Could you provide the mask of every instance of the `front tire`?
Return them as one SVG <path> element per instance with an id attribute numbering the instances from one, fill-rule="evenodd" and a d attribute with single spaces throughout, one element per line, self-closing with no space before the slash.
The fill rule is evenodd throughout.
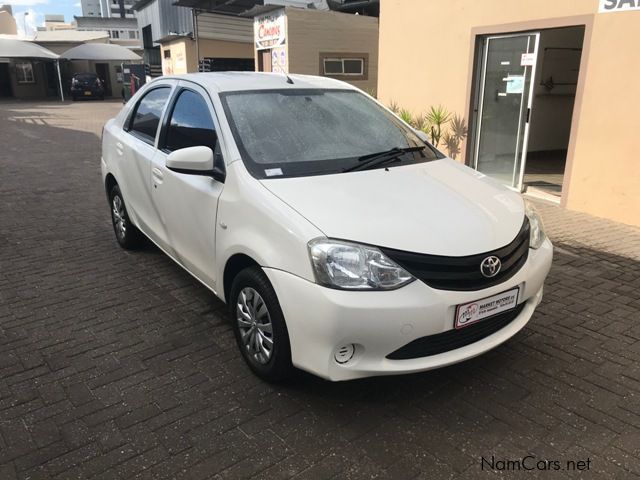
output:
<path id="1" fill-rule="evenodd" d="M 138 229 L 131 222 L 127 212 L 123 197 L 118 185 L 114 185 L 110 192 L 109 198 L 111 210 L 112 223 L 117 240 L 120 246 L 125 249 L 135 249 L 141 246 L 143 239 L 142 235 Z"/>
<path id="2" fill-rule="evenodd" d="M 233 326 L 238 346 L 244 359 L 253 372 L 264 380 L 272 382 L 283 380 L 291 377 L 294 371 L 291 361 L 290 343 L 285 321 L 276 293 L 267 277 L 260 267 L 254 266 L 241 271 L 233 281 L 230 298 L 230 306 L 233 317 Z"/>

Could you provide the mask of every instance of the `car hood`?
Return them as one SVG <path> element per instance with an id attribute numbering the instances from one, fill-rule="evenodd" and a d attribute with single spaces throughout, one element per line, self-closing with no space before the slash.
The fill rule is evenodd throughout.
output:
<path id="1" fill-rule="evenodd" d="M 384 247 L 433 255 L 462 256 L 487 252 L 508 244 L 515 238 L 524 220 L 524 204 L 519 194 L 511 191 L 479 173 L 448 158 L 425 163 L 381 169 L 329 175 L 260 180 L 265 187 L 322 231 L 326 236 Z"/>

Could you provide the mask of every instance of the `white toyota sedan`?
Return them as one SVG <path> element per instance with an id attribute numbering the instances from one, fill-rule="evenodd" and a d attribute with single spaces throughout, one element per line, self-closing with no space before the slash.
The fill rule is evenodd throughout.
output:
<path id="1" fill-rule="evenodd" d="M 552 258 L 552 246 L 534 209 L 517 193 L 446 157 L 426 141 L 425 135 L 412 129 L 377 101 L 347 83 L 313 76 L 251 73 L 213 73 L 163 77 L 146 84 L 104 128 L 101 167 L 117 242 L 124 248 L 135 248 L 145 236 L 231 307 L 237 345 L 250 368 L 265 380 L 286 378 L 296 367 L 331 380 L 424 371 L 472 358 L 506 341 L 526 325 L 540 301 Z"/>

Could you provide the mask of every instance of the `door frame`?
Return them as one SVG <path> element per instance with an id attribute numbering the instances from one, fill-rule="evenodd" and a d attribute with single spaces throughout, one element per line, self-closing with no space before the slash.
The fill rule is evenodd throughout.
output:
<path id="1" fill-rule="evenodd" d="M 525 124 L 522 130 L 523 106 L 521 102 L 518 124 L 518 135 L 516 139 L 516 148 L 512 178 L 512 185 L 508 187 L 522 193 L 524 172 L 526 165 L 527 150 L 530 125 L 529 121 L 531 110 L 533 106 L 533 94 L 534 90 L 538 51 L 541 33 L 536 31 L 491 35 L 482 35 L 478 37 L 480 44 L 479 52 L 481 56 L 476 66 L 475 74 L 478 78 L 479 83 L 472 103 L 477 106 L 471 119 L 473 131 L 471 146 L 472 150 L 472 156 L 469 160 L 470 166 L 477 170 L 479 149 L 480 145 L 479 139 L 482 125 L 482 112 L 484 105 L 484 93 L 486 82 L 487 60 L 490 40 L 529 36 L 535 36 L 534 52 L 536 56 L 536 61 L 531 68 L 529 90 L 527 98 Z M 521 149 L 519 159 L 517 155 L 519 144 Z M 519 163 L 519 172 L 516 171 L 516 167 Z M 524 89 L 521 95 L 521 100 L 525 93 Z M 531 44 L 527 43 L 527 52 Z"/>
<path id="2" fill-rule="evenodd" d="M 472 123 L 476 114 L 474 102 L 479 81 L 476 74 L 478 63 L 480 59 L 479 50 L 484 36 L 539 31 L 557 28 L 580 26 L 584 26 L 585 30 L 583 42 L 583 47 L 573 112 L 571 122 L 571 129 L 566 161 L 560 206 L 566 206 L 569 195 L 575 155 L 576 137 L 579 128 L 580 116 L 582 108 L 593 32 L 593 26 L 596 14 L 588 14 L 508 23 L 476 26 L 471 28 L 470 37 L 465 111 L 469 120 L 469 136 L 466 143 L 464 160 L 466 165 L 471 167 L 472 151 L 474 138 L 472 133 L 475 127 Z"/>

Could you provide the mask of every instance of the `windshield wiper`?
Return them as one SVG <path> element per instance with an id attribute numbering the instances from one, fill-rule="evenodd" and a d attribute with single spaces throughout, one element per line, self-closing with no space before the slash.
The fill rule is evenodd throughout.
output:
<path id="1" fill-rule="evenodd" d="M 395 147 L 387 151 L 365 155 L 358 158 L 359 164 L 343 169 L 343 172 L 348 172 L 371 169 L 392 162 L 398 161 L 401 156 L 407 153 L 421 151 L 425 149 L 425 146 L 414 146 L 416 147 L 401 148 Z"/>

